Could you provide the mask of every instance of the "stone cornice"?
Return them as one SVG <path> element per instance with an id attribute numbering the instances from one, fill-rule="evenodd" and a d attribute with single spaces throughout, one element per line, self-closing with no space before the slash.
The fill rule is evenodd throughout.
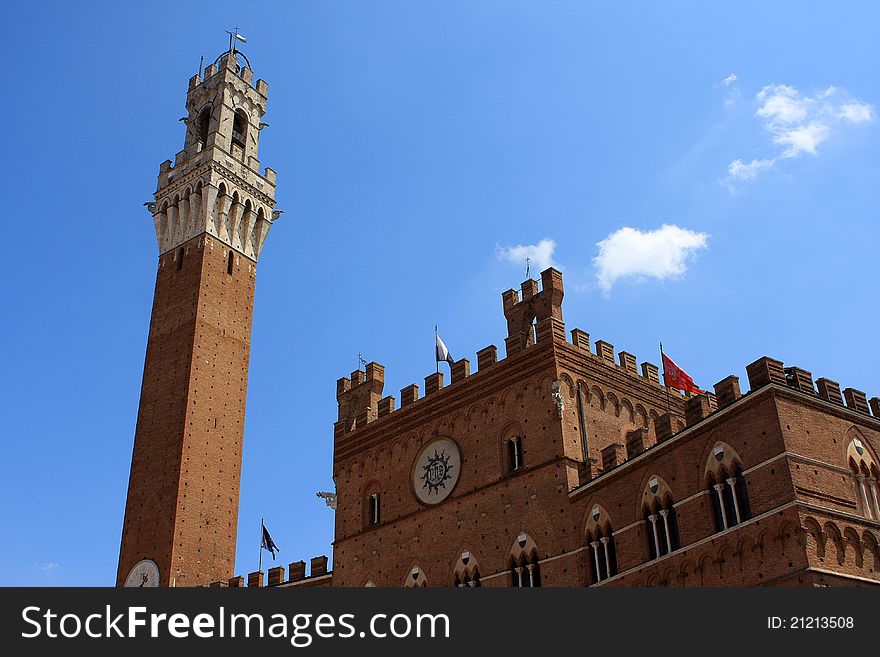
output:
<path id="1" fill-rule="evenodd" d="M 158 189 L 154 194 L 157 203 L 164 199 L 172 196 L 209 171 L 213 171 L 232 183 L 238 188 L 255 198 L 272 209 L 276 202 L 273 196 L 264 191 L 259 189 L 244 178 L 216 160 L 208 160 L 199 164 L 191 170 L 184 173 L 179 179 L 175 176 L 173 181 L 167 185 Z M 275 186 L 258 173 L 248 170 L 255 175 L 260 177 L 274 192 Z M 216 184 L 209 180 L 205 180 L 204 183 L 216 187 Z"/>

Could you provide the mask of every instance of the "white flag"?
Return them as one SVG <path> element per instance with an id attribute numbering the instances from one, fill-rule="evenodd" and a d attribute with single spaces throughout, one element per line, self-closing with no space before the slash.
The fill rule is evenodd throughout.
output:
<path id="1" fill-rule="evenodd" d="M 238 40 L 246 43 L 247 41 L 247 39 L 242 35 L 238 33 L 234 33 L 234 38 Z"/>
<path id="2" fill-rule="evenodd" d="M 436 338 L 436 362 L 445 361 L 451 364 L 455 362 L 445 344 L 437 333 Z"/>

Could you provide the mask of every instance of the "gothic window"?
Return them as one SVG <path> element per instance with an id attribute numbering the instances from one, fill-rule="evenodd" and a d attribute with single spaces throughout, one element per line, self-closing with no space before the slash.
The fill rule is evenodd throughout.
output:
<path id="1" fill-rule="evenodd" d="M 537 548 L 533 540 L 523 531 L 518 537 L 511 551 L 508 569 L 511 587 L 528 588 L 541 586 L 540 558 Z"/>
<path id="2" fill-rule="evenodd" d="M 521 435 L 508 440 L 508 453 L 509 471 L 514 471 L 523 467 L 524 463 L 524 456 Z"/>
<path id="3" fill-rule="evenodd" d="M 590 577 L 593 584 L 603 581 L 617 574 L 617 568 L 616 551 L 613 534 L 613 529 L 609 523 L 602 527 L 598 527 L 587 533 L 588 558 L 590 569 Z"/>
<path id="4" fill-rule="evenodd" d="M 596 504 L 591 510 L 586 529 L 586 542 L 589 571 L 589 584 L 596 584 L 616 575 L 618 571 L 615 540 L 613 534 L 613 527 L 606 511 L 600 506 Z"/>
<path id="5" fill-rule="evenodd" d="M 643 516 L 649 559 L 653 560 L 666 555 L 679 548 L 680 544 L 676 511 L 674 507 L 672 493 L 667 483 L 660 476 L 652 476 L 648 481 L 642 497 Z"/>
<path id="6" fill-rule="evenodd" d="M 481 587 L 479 566 L 475 557 L 467 550 L 461 553 L 455 568 L 453 576 L 453 585 L 456 587 Z"/>
<path id="7" fill-rule="evenodd" d="M 857 508 L 858 512 L 867 519 L 880 520 L 880 472 L 872 456 L 865 443 L 859 438 L 853 438 L 849 444 L 847 450 L 848 463 L 855 491 Z"/>
<path id="8" fill-rule="evenodd" d="M 664 500 L 655 498 L 652 506 L 644 508 L 644 516 L 646 524 L 649 556 L 652 560 L 670 553 L 680 547 L 676 512 L 671 497 L 667 495 Z"/>
<path id="9" fill-rule="evenodd" d="M 246 115 L 242 111 L 238 110 L 234 115 L 232 138 L 232 142 L 233 146 L 237 146 L 244 151 L 245 147 L 248 123 Z"/>
<path id="10" fill-rule="evenodd" d="M 751 518 L 751 512 L 747 486 L 739 458 L 728 445 L 719 442 L 713 449 L 707 467 L 706 482 L 711 504 L 715 532 L 720 532 L 735 526 Z"/>
<path id="11" fill-rule="evenodd" d="M 404 586 L 408 588 L 420 588 L 427 587 L 427 582 L 426 577 L 419 566 L 414 566 L 405 579 Z"/>
<path id="12" fill-rule="evenodd" d="M 531 556 L 521 555 L 519 559 L 511 559 L 510 566 L 511 586 L 518 588 L 541 587 L 539 558 L 537 552 L 533 552 Z"/>

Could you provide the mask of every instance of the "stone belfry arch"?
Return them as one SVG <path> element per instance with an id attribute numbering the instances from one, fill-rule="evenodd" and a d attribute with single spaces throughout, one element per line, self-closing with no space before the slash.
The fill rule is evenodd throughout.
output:
<path id="1" fill-rule="evenodd" d="M 253 72 L 243 54 L 230 50 L 188 83 L 185 144 L 174 160 L 161 163 L 154 202 L 146 204 L 153 216 L 159 249 L 158 268 L 133 451 L 116 584 L 123 585 L 132 573 L 139 581 L 157 580 L 160 586 L 197 586 L 232 577 L 234 569 L 243 436 L 256 266 L 269 229 L 279 213 L 274 210 L 276 173 L 267 167 L 261 174 L 258 147 L 269 86 L 262 79 L 253 84 Z"/>

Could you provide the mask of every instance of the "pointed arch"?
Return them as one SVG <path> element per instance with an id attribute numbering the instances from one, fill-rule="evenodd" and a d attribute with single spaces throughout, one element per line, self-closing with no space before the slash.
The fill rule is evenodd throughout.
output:
<path id="1" fill-rule="evenodd" d="M 743 474 L 742 461 L 738 453 L 726 442 L 717 440 L 704 457 L 704 478 L 710 497 L 716 533 L 724 531 L 751 518 L 751 510 L 747 482 Z"/>
<path id="2" fill-rule="evenodd" d="M 595 503 L 589 508 L 584 533 L 587 556 L 589 580 L 589 584 L 597 584 L 617 574 L 617 559 L 613 525 L 609 514 L 601 504 Z"/>
<path id="3" fill-rule="evenodd" d="M 518 588 L 541 587 L 540 558 L 536 543 L 526 531 L 521 531 L 514 541 L 509 554 L 507 567 L 510 579 L 510 586 Z"/>
<path id="4" fill-rule="evenodd" d="M 423 588 L 428 586 L 426 575 L 419 565 L 415 564 L 411 568 L 405 577 L 403 586 L 407 588 Z"/>
<path id="5" fill-rule="evenodd" d="M 678 523 L 672 492 L 669 486 L 663 478 L 657 475 L 650 475 L 647 479 L 640 502 L 641 516 L 645 519 L 648 559 L 653 560 L 669 554 L 680 547 Z"/>

